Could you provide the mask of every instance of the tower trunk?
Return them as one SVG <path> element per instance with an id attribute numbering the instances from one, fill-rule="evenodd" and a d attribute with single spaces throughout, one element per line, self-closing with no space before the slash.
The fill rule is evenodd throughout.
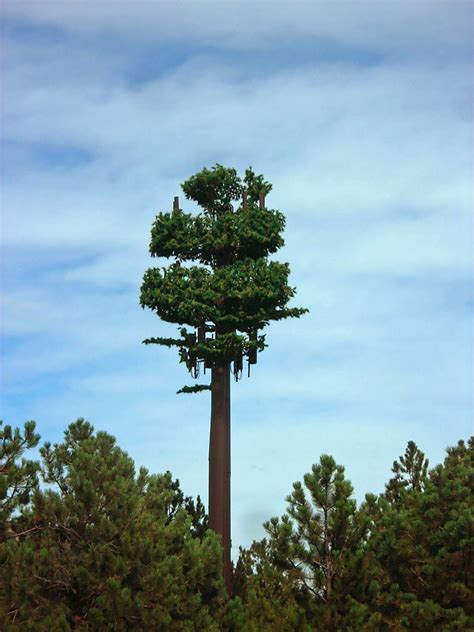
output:
<path id="1" fill-rule="evenodd" d="M 231 463 L 230 410 L 230 367 L 228 363 L 222 366 L 212 368 L 211 394 L 211 412 L 209 458 L 209 527 L 220 536 L 223 550 L 223 568 L 225 584 L 228 592 L 231 593 L 232 576 L 231 555 L 231 507 L 230 484 Z"/>

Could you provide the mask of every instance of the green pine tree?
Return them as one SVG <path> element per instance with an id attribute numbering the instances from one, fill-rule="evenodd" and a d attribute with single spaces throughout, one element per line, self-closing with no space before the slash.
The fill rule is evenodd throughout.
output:
<path id="1" fill-rule="evenodd" d="M 281 518 L 273 518 L 264 525 L 269 535 L 268 550 L 264 544 L 241 557 L 240 565 L 245 564 L 245 555 L 258 556 L 259 563 L 252 562 L 253 571 L 243 574 L 248 578 L 242 583 L 257 590 L 258 599 L 254 598 L 254 611 L 267 612 L 267 628 L 263 622 L 260 629 L 295 629 L 329 630 L 350 629 L 358 630 L 364 628 L 348 626 L 356 616 L 357 601 L 351 596 L 358 586 L 357 573 L 360 566 L 361 553 L 368 526 L 367 517 L 358 511 L 352 495 L 353 489 L 351 483 L 344 477 L 344 467 L 337 465 L 332 456 L 322 455 L 320 460 L 304 478 L 304 484 L 297 482 L 293 484 L 293 491 L 287 498 L 288 510 Z M 282 610 L 272 606 L 272 592 L 266 594 L 261 586 L 271 586 L 276 593 L 285 596 L 281 601 L 285 605 Z M 247 592 L 240 589 L 245 600 Z M 259 580 L 255 580 L 254 574 L 260 575 Z"/>
<path id="2" fill-rule="evenodd" d="M 31 421 L 25 423 L 23 432 L 18 428 L 13 429 L 10 425 L 4 425 L 0 419 L 0 542 L 9 535 L 11 528 L 10 520 L 15 511 L 28 504 L 32 491 L 36 488 L 38 467 L 37 463 L 29 459 L 22 458 L 25 451 L 36 447 L 40 438 L 35 431 L 35 422 Z"/>
<path id="3" fill-rule="evenodd" d="M 386 627 L 398 630 L 441 631 L 474 629 L 474 503 L 474 478 L 473 439 L 467 445 L 461 441 L 455 448 L 449 448 L 444 462 L 426 474 L 424 455 L 410 441 L 405 454 L 416 456 L 401 463 L 410 477 L 387 486 L 387 498 L 381 497 L 372 508 L 373 526 L 369 543 L 369 553 L 371 557 L 372 593 L 368 602 L 373 613 L 377 612 Z"/>
<path id="4" fill-rule="evenodd" d="M 7 631 L 53 632 L 75 630 L 107 631 L 138 630 L 218 630 L 227 608 L 222 573 L 221 551 L 217 537 L 210 531 L 202 532 L 204 521 L 200 512 L 182 493 L 170 474 L 151 475 L 143 468 L 136 474 L 132 460 L 117 446 L 113 437 L 103 432 L 94 433 L 93 427 L 82 419 L 68 427 L 63 443 L 52 446 L 48 443 L 41 449 L 43 482 L 48 486 L 36 490 L 29 506 L 24 507 L 15 525 L 17 535 L 2 543 L 0 550 L 0 629 Z"/>
<path id="5" fill-rule="evenodd" d="M 352 487 L 331 457 L 323 456 L 301 483 L 295 483 L 286 514 L 280 519 L 274 518 L 265 525 L 270 538 L 241 551 L 235 574 L 235 590 L 245 607 L 248 630 L 307 630 L 362 632 L 404 632 L 408 630 L 442 632 L 466 631 L 474 629 L 474 493 L 474 439 L 448 449 L 444 463 L 429 471 L 427 461 L 422 452 L 411 441 L 394 470 L 395 476 L 387 486 L 387 492 L 378 496 L 369 493 L 358 511 L 351 497 Z"/>
<path id="6" fill-rule="evenodd" d="M 310 624 L 311 613 L 307 607 L 308 603 L 304 596 L 294 574 L 285 571 L 280 564 L 275 563 L 274 547 L 272 543 L 265 539 L 260 542 L 254 542 L 248 550 L 241 548 L 234 575 L 234 592 L 242 601 L 246 615 L 246 631 L 253 632 L 275 631 L 284 632 L 308 632 L 313 629 Z"/>
<path id="7" fill-rule="evenodd" d="M 419 491 L 423 488 L 427 475 L 429 463 L 423 452 L 419 450 L 417 446 L 413 441 L 409 441 L 404 455 L 400 456 L 399 459 L 393 462 L 392 471 L 395 475 L 386 485 L 386 497 L 393 502 L 399 501 L 404 490 L 412 490 Z"/>

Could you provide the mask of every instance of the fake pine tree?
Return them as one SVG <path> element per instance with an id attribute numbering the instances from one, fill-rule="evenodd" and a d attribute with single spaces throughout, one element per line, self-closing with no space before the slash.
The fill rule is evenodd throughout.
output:
<path id="1" fill-rule="evenodd" d="M 150 252 L 152 256 L 169 258 L 173 260 L 167 268 L 149 268 L 144 275 L 140 303 L 154 311 L 162 320 L 180 325 L 178 338 L 148 338 L 145 343 L 177 347 L 181 359 L 195 380 L 208 369 L 211 373 L 211 383 L 186 386 L 180 392 L 211 390 L 211 419 L 209 461 L 209 525 L 222 539 L 225 583 L 229 590 L 231 581 L 230 532 L 230 389 L 231 371 L 237 380 L 242 376 L 245 360 L 249 365 L 257 363 L 257 353 L 265 349 L 265 337 L 261 332 L 271 321 L 301 316 L 307 309 L 286 307 L 295 290 L 288 285 L 289 265 L 269 260 L 268 256 L 283 246 L 282 232 L 286 221 L 281 212 L 265 207 L 265 197 L 273 187 L 260 175 L 256 175 L 250 167 L 242 180 L 234 169 L 217 165 L 211 169 L 204 169 L 187 180 L 182 186 L 185 196 L 198 203 L 202 210 L 197 214 L 185 213 L 179 206 L 179 199 L 175 197 L 172 212 L 160 213 L 152 226 Z"/>

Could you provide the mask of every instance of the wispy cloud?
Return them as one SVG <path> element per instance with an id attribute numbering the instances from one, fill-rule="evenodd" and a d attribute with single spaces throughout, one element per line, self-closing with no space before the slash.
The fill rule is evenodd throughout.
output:
<path id="1" fill-rule="evenodd" d="M 137 306 L 140 281 L 144 268 L 161 263 L 147 258 L 149 228 L 156 212 L 168 208 L 180 182 L 200 168 L 218 161 L 242 169 L 251 164 L 275 184 L 268 201 L 287 215 L 286 245 L 277 258 L 290 261 L 298 303 L 312 309 L 301 321 L 277 323 L 268 330 L 268 348 L 250 378 L 234 387 L 234 544 L 247 543 L 260 532 L 259 521 L 278 511 L 292 483 L 324 452 L 331 452 L 346 465 L 359 493 L 380 488 L 407 440 L 414 437 L 435 461 L 446 446 L 468 433 L 472 406 L 472 117 L 471 2 L 307 3 L 251 3 L 233 3 L 151 3 L 95 3 L 3 2 L 5 49 L 2 136 L 5 156 L 2 179 L 4 416 L 13 423 L 36 417 L 45 438 L 58 438 L 65 424 L 81 414 L 115 434 L 136 460 L 156 470 L 170 469 L 181 478 L 187 492 L 206 496 L 208 396 L 175 397 L 174 392 L 189 379 L 172 351 L 141 347 L 142 338 L 174 330 Z"/>
<path id="2" fill-rule="evenodd" d="M 302 40 L 336 42 L 339 47 L 354 46 L 377 51 L 398 52 L 402 54 L 424 53 L 431 56 L 448 51 L 463 51 L 468 47 L 471 35 L 469 20 L 472 15 L 472 7 L 468 1 L 455 0 L 454 5 L 443 0 L 415 0 L 408 5 L 391 2 L 381 3 L 365 0 L 355 3 L 295 2 L 289 12 L 286 3 L 277 1 L 255 3 L 248 0 L 228 0 L 224 2 L 198 2 L 191 0 L 177 4 L 169 2 L 132 4 L 125 1 L 115 3 L 113 9 L 109 2 L 97 3 L 92 11 L 87 1 L 79 0 L 72 5 L 62 4 L 47 0 L 40 4 L 26 0 L 4 0 L 5 15 L 37 25 L 65 30 L 72 35 L 83 34 L 115 37 L 119 43 L 129 41 L 139 45 L 146 41 L 175 42 L 242 51 L 246 49 L 257 50 L 269 46 L 293 45 Z"/>

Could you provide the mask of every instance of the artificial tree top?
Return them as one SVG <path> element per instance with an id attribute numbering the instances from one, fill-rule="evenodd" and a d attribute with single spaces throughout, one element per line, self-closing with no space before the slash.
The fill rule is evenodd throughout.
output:
<path id="1" fill-rule="evenodd" d="M 256 352 L 265 349 L 265 336 L 256 333 L 272 321 L 290 317 L 298 317 L 308 310 L 301 308 L 290 308 L 286 306 L 296 291 L 288 285 L 289 265 L 267 259 L 283 245 L 282 233 L 285 223 L 283 213 L 265 207 L 265 196 L 273 187 L 260 175 L 256 175 L 250 167 L 242 180 L 235 170 L 218 164 L 211 169 L 204 169 L 187 180 L 181 187 L 187 198 L 196 201 L 203 210 L 196 215 L 182 212 L 176 197 L 173 212 L 159 213 L 152 227 L 150 247 L 151 256 L 173 258 L 174 262 L 165 268 L 151 268 L 144 274 L 140 303 L 156 312 L 161 319 L 181 325 L 179 338 L 149 338 L 143 342 L 179 347 L 181 359 L 196 376 L 199 360 L 208 367 L 228 365 L 232 360 L 237 378 L 242 368 L 242 357 L 247 356 L 250 363 L 256 363 Z M 198 330 L 197 334 L 186 329 L 186 325 Z M 199 265 L 182 265 L 194 261 Z"/>
<path id="2" fill-rule="evenodd" d="M 284 215 L 278 211 L 265 208 L 262 204 L 261 196 L 265 196 L 272 188 L 270 184 L 264 180 L 262 175 L 256 176 L 251 168 L 247 170 L 243 181 L 239 178 L 235 169 L 229 169 L 217 164 L 212 170 L 205 169 L 188 179 L 182 186 L 185 195 L 199 204 L 203 210 L 199 215 L 185 213 L 177 207 L 172 213 L 159 213 L 152 228 L 150 250 L 151 256 L 166 257 L 174 257 L 179 261 L 192 260 L 215 267 L 223 263 L 227 264 L 248 258 L 259 259 L 275 252 L 284 244 L 281 236 L 285 223 Z M 232 202 L 240 201 L 240 206 L 234 209 Z"/>

